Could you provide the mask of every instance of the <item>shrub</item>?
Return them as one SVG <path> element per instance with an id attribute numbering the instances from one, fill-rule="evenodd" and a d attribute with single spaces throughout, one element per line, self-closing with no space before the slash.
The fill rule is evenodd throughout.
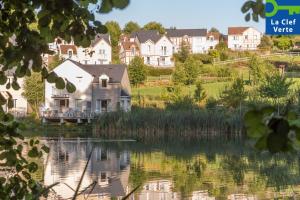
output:
<path id="1" fill-rule="evenodd" d="M 150 76 L 157 76 L 172 75 L 172 74 L 174 70 L 171 68 L 156 68 L 149 66 L 145 67 L 147 68 L 147 75 Z"/>

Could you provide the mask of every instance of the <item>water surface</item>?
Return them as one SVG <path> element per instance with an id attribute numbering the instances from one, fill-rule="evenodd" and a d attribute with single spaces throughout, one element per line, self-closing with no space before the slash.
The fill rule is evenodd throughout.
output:
<path id="1" fill-rule="evenodd" d="M 44 183 L 48 185 L 59 182 L 48 199 L 67 199 L 72 197 L 79 181 L 90 152 L 94 148 L 90 162 L 82 182 L 80 199 L 120 199 L 136 187 L 141 186 L 129 199 L 142 200 L 170 200 L 183 199 L 200 200 L 223 199 L 300 199 L 300 180 L 299 157 L 295 155 L 279 155 L 273 156 L 256 152 L 248 145 L 242 141 L 208 140 L 191 143 L 192 142 L 144 143 L 126 141 L 102 142 L 90 139 L 62 140 L 46 140 L 51 149 L 50 153 L 45 161 L 44 174 Z"/>

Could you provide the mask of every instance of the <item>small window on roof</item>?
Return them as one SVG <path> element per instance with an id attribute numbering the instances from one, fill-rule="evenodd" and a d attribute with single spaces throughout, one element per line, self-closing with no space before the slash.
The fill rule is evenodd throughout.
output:
<path id="1" fill-rule="evenodd" d="M 73 50 L 69 49 L 68 52 L 68 57 L 71 58 L 72 58 L 73 54 Z"/>

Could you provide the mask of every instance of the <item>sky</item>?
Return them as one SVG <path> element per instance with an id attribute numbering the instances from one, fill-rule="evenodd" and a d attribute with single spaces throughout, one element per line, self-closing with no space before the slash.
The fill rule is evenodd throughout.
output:
<path id="1" fill-rule="evenodd" d="M 97 19 L 104 23 L 111 20 L 116 21 L 123 27 L 129 21 L 133 21 L 137 22 L 142 26 L 151 21 L 156 21 L 162 23 L 164 27 L 169 28 L 169 27 L 184 28 L 205 28 L 209 29 L 212 27 L 218 28 L 222 33 L 227 34 L 228 26 L 252 26 L 265 33 L 265 21 L 260 19 L 260 22 L 246 22 L 244 19 L 244 14 L 241 13 L 241 7 L 246 0 L 130 0 L 129 6 L 123 10 L 119 10 L 115 9 L 108 14 L 98 14 Z"/>

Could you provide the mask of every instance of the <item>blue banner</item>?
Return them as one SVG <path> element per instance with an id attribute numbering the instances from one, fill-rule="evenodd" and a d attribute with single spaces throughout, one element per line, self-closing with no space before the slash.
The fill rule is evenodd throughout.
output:
<path id="1" fill-rule="evenodd" d="M 300 34 L 300 0 L 266 0 L 266 34 L 273 35 L 291 35 Z"/>

